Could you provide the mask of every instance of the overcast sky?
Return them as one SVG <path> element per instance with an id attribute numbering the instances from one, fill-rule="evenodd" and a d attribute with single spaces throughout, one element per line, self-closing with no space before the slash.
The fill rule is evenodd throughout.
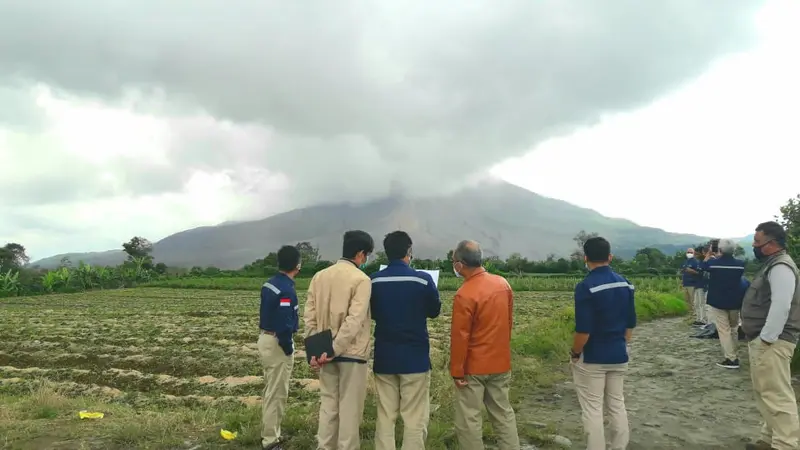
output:
<path id="1" fill-rule="evenodd" d="M 0 240 L 21 242 L 35 259 L 59 252 L 113 249 L 136 233 L 156 240 L 183 229 L 230 220 L 258 218 L 291 208 L 333 201 L 378 198 L 394 190 L 412 196 L 454 191 L 487 171 L 537 192 L 619 217 L 674 231 L 731 236 L 748 234 L 756 223 L 771 218 L 788 198 L 800 192 L 795 170 L 782 174 L 781 169 L 798 166 L 800 100 L 798 54 L 800 10 L 791 0 L 741 2 L 681 0 L 665 2 L 565 0 L 309 2 L 230 0 L 206 1 L 9 0 L 0 3 Z"/>

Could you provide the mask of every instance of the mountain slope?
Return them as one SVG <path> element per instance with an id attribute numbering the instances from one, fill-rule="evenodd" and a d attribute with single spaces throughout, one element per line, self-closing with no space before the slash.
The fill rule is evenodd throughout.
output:
<path id="1" fill-rule="evenodd" d="M 155 244 L 153 254 L 156 260 L 171 266 L 214 266 L 222 268 L 238 268 L 276 250 L 280 245 L 308 241 L 318 246 L 323 259 L 335 259 L 340 256 L 342 234 L 349 229 L 363 229 L 374 236 L 379 251 L 383 236 L 390 231 L 401 229 L 410 233 L 414 242 L 414 255 L 419 258 L 441 258 L 461 239 L 475 239 L 482 243 L 486 254 L 506 257 L 516 251 L 529 258 L 543 259 L 550 253 L 566 257 L 576 247 L 573 238 L 578 231 L 597 232 L 611 240 L 614 252 L 622 257 L 631 256 L 637 249 L 648 245 L 673 249 L 708 239 L 694 235 L 669 233 L 660 229 L 639 226 L 629 220 L 608 218 L 592 210 L 578 207 L 562 201 L 544 197 L 508 183 L 490 183 L 469 189 L 453 196 L 419 199 L 388 198 L 363 204 L 324 205 L 294 210 L 256 221 L 232 223 L 186 230 L 167 237 Z M 76 255 L 72 260 L 82 259 L 88 263 L 94 263 L 92 255 L 88 254 L 81 258 Z"/>

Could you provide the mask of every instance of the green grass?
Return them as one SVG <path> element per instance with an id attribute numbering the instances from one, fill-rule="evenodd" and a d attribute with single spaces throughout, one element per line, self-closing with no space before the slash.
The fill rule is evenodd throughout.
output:
<path id="1" fill-rule="evenodd" d="M 260 422 L 259 397 L 261 388 L 260 367 L 254 347 L 257 337 L 257 292 L 249 291 L 147 288 L 0 300 L 5 319 L 0 324 L 0 449 L 82 448 L 91 449 L 187 449 L 200 444 L 203 449 L 233 449 L 258 447 Z M 510 393 L 517 410 L 521 438 L 547 449 L 546 431 L 530 425 L 543 419 L 529 416 L 520 408 L 531 389 L 549 387 L 567 377 L 565 359 L 571 340 L 574 315 L 569 292 L 518 292 L 515 304 L 515 324 L 512 339 L 514 381 Z M 430 322 L 433 369 L 431 387 L 432 412 L 427 449 L 454 448 L 453 413 L 453 387 L 448 371 L 448 340 L 452 293 L 443 292 L 443 316 Z M 292 436 L 292 449 L 313 449 L 319 394 L 303 386 L 315 377 L 298 354 L 283 431 Z M 637 290 L 637 316 L 643 321 L 687 312 L 680 295 Z M 363 448 L 372 448 L 375 423 L 375 401 L 370 384 L 362 428 Z M 79 421 L 77 413 L 82 409 L 106 412 L 105 419 Z M 218 434 L 221 428 L 239 432 L 236 441 L 223 441 Z M 494 440 L 487 422 L 486 440 Z M 300 336 L 296 337 L 297 348 L 302 348 Z"/>
<path id="2" fill-rule="evenodd" d="M 143 285 L 143 287 L 151 287 L 181 289 L 247 290 L 259 290 L 265 281 L 265 278 L 237 277 L 181 277 L 156 280 Z M 582 277 L 553 277 L 531 276 L 508 277 L 510 284 L 515 291 L 562 292 L 572 292 L 576 283 L 580 281 Z M 662 292 L 673 292 L 680 289 L 680 279 L 676 277 L 640 277 L 642 278 L 633 277 L 629 280 L 640 290 L 654 290 Z M 442 291 L 455 291 L 460 287 L 462 280 L 452 276 L 441 276 L 438 288 Z M 308 288 L 310 278 L 301 278 L 296 280 L 297 289 L 304 290 Z"/>

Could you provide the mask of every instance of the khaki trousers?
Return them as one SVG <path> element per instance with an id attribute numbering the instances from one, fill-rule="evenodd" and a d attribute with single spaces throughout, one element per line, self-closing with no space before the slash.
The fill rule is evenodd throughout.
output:
<path id="1" fill-rule="evenodd" d="M 719 340 L 723 351 L 724 358 L 734 361 L 738 359 L 736 348 L 738 339 L 739 310 L 722 310 L 709 306 L 709 316 L 715 325 L 719 336 Z"/>
<path id="2" fill-rule="evenodd" d="M 684 286 L 683 289 L 685 298 L 685 302 L 689 311 L 694 313 L 694 297 L 695 287 L 688 286 Z"/>
<path id="3" fill-rule="evenodd" d="M 368 367 L 366 363 L 345 362 L 332 362 L 323 366 L 320 370 L 320 401 L 319 420 L 317 437 L 318 443 L 318 450 L 360 450 L 360 426 L 363 416 L 365 398 L 366 398 Z"/>
<path id="4" fill-rule="evenodd" d="M 606 441 L 604 429 L 604 407 L 609 416 L 610 437 L 609 441 L 611 450 L 622 450 L 628 446 L 630 433 L 627 412 L 625 406 L 623 389 L 624 377 L 628 364 L 585 364 L 582 355 L 578 362 L 572 363 L 572 373 L 578 399 L 581 407 L 584 430 L 587 435 L 587 450 L 606 450 Z"/>
<path id="5" fill-rule="evenodd" d="M 791 384 L 790 365 L 796 345 L 782 340 L 777 341 L 769 346 L 759 338 L 755 338 L 748 345 L 752 380 L 756 401 L 756 405 L 764 421 L 761 430 L 761 440 L 772 445 L 772 448 L 779 450 L 797 450 L 800 429 L 795 393 Z"/>
<path id="6" fill-rule="evenodd" d="M 424 373 L 395 375 L 387 374 L 375 374 L 375 381 L 377 396 L 377 414 L 375 442 L 377 450 L 395 450 L 395 424 L 399 413 L 402 419 L 404 428 L 402 450 L 420 450 L 425 448 L 430 411 L 430 401 L 429 396 L 431 375 L 429 371 Z"/>
<path id="7" fill-rule="evenodd" d="M 262 397 L 262 445 L 268 445 L 276 442 L 281 437 L 281 422 L 283 418 L 287 400 L 292 369 L 294 360 L 292 356 L 287 356 L 279 345 L 276 336 L 261 333 L 258 340 L 258 348 L 262 364 L 265 384 Z"/>
<path id="8" fill-rule="evenodd" d="M 706 305 L 706 291 L 699 287 L 694 289 L 693 298 L 694 296 L 694 308 L 696 319 L 698 322 L 708 323 L 708 317 Z"/>
<path id="9" fill-rule="evenodd" d="M 460 450 L 483 450 L 481 405 L 486 407 L 488 416 L 498 440 L 498 449 L 503 450 L 520 450 L 520 445 L 515 416 L 509 400 L 509 386 L 511 378 L 510 372 L 500 374 L 486 375 L 466 375 L 467 386 L 456 389 L 455 427 Z"/>

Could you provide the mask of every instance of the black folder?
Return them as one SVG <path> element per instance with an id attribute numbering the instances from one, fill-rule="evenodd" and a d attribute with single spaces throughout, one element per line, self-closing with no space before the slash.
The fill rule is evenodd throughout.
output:
<path id="1" fill-rule="evenodd" d="M 333 338 L 331 330 L 328 329 L 318 333 L 311 335 L 304 340 L 307 361 L 310 363 L 312 357 L 320 358 L 324 352 L 329 358 L 334 356 L 333 343 Z"/>

